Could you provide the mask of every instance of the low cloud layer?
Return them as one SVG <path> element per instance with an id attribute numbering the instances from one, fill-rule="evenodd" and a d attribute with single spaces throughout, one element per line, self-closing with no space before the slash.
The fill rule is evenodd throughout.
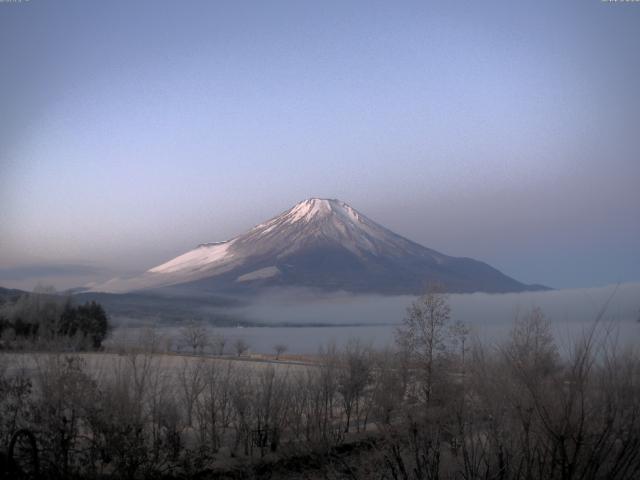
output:
<path id="1" fill-rule="evenodd" d="M 84 265 L 35 265 L 4 268 L 0 268 L 0 280 L 23 280 L 35 278 L 41 278 L 45 279 L 55 277 L 62 277 L 88 275 L 94 275 L 102 273 L 102 270 L 96 267 Z"/>
<path id="2" fill-rule="evenodd" d="M 56 289 L 61 290 L 77 287 L 97 278 L 108 278 L 113 275 L 113 272 L 103 268 L 82 264 L 32 264 L 26 265 L 0 268 L 0 286 L 11 288 L 16 288 L 30 290 L 39 285 L 53 285 Z"/>
<path id="3" fill-rule="evenodd" d="M 230 303 L 215 305 L 204 302 L 202 298 L 189 300 L 182 297 L 184 311 L 192 311 L 183 318 L 196 318 L 195 314 L 223 315 L 264 324 L 268 327 L 248 327 L 244 328 L 212 326 L 213 331 L 227 338 L 230 346 L 238 338 L 245 340 L 254 352 L 271 352 L 276 344 L 286 344 L 292 353 L 315 353 L 321 347 L 333 342 L 339 346 L 354 338 L 379 348 L 393 344 L 395 330 L 402 320 L 408 307 L 415 298 L 411 296 L 367 296 L 342 293 L 322 293 L 301 289 L 287 289 L 259 297 L 250 303 Z M 499 342 L 506 338 L 515 318 L 539 306 L 551 323 L 561 352 L 570 352 L 574 340 L 590 328 L 603 310 L 601 325 L 610 331 L 620 344 L 636 347 L 640 342 L 640 282 L 597 288 L 530 292 L 515 294 L 451 294 L 449 300 L 452 310 L 452 319 L 463 321 L 472 327 L 473 335 L 490 344 Z M 165 320 L 156 322 L 131 316 L 117 318 L 117 338 L 127 337 L 133 341 L 141 335 L 137 330 L 143 324 L 154 323 L 166 336 L 176 339 L 181 338 L 180 330 L 185 323 Z M 166 313 L 167 306 L 161 309 Z"/>
<path id="4" fill-rule="evenodd" d="M 488 341 L 499 341 L 506 336 L 515 318 L 539 306 L 550 321 L 560 345 L 567 348 L 575 338 L 591 326 L 603 309 L 602 324 L 612 326 L 624 343 L 634 344 L 640 340 L 640 282 L 598 288 L 500 294 L 453 294 L 449 297 L 453 319 L 463 321 L 471 326 L 475 335 Z M 314 324 L 328 323 L 347 327 L 248 329 L 237 331 L 230 330 L 231 335 L 245 337 L 259 349 L 269 349 L 269 342 L 281 338 L 296 350 L 313 351 L 320 345 L 329 341 L 343 343 L 350 338 L 359 338 L 380 347 L 392 343 L 394 330 L 404 317 L 406 309 L 415 298 L 410 296 L 354 296 L 346 294 L 329 294 L 315 295 L 310 291 L 296 290 L 262 297 L 256 302 L 239 310 L 248 318 L 269 323 Z"/>
<path id="5" fill-rule="evenodd" d="M 475 293 L 471 294 L 451 294 L 449 298 L 453 317 L 474 324 L 510 323 L 517 315 L 534 307 L 540 307 L 553 322 L 581 322 L 595 319 L 599 311 L 610 301 L 605 316 L 625 320 L 635 319 L 640 313 L 640 282 L 587 289 L 573 289 L 502 294 Z M 408 296 L 365 296 L 342 293 L 332 294 L 315 294 L 309 291 L 296 289 L 263 296 L 244 310 L 246 315 L 257 320 L 276 323 L 306 323 L 395 324 L 401 322 L 406 308 L 416 297 Z"/>

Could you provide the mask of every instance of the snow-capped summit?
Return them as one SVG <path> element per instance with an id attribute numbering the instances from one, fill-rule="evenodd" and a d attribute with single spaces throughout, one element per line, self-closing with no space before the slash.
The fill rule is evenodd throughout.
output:
<path id="1" fill-rule="evenodd" d="M 256 253 L 271 253 L 280 256 L 307 248 L 313 245 L 326 247 L 333 246 L 345 249 L 357 255 L 382 255 L 397 256 L 419 250 L 423 253 L 425 249 L 397 235 L 376 223 L 340 200 L 312 198 L 301 202 L 278 216 L 253 228 L 248 233 L 233 240 L 239 246 L 250 247 Z M 438 256 L 437 252 L 430 251 L 434 256 Z"/>
<path id="2" fill-rule="evenodd" d="M 334 214 L 349 218 L 355 222 L 359 222 L 360 218 L 357 212 L 347 204 L 336 199 L 331 199 L 312 198 L 300 202 L 287 212 L 283 214 L 289 222 L 293 223 L 299 221 L 309 222 L 315 218 Z"/>
<path id="3" fill-rule="evenodd" d="M 125 292 L 179 285 L 184 287 L 219 291 L 242 290 L 276 286 L 301 286 L 363 292 L 420 293 L 430 281 L 440 281 L 451 291 L 476 291 L 499 292 L 527 290 L 531 288 L 512 279 L 486 264 L 471 259 L 451 257 L 427 248 L 398 235 L 378 224 L 339 199 L 311 198 L 298 203 L 283 213 L 253 228 L 244 234 L 224 242 L 205 243 L 188 252 L 151 269 L 139 276 L 128 279 L 116 279 L 95 287 L 94 291 Z"/>
<path id="4" fill-rule="evenodd" d="M 336 199 L 311 198 L 298 203 L 291 208 L 280 215 L 266 222 L 255 227 L 253 230 L 264 230 L 269 231 L 277 225 L 285 224 L 306 223 L 335 215 L 345 220 L 355 222 L 361 222 L 361 215 L 347 204 Z"/>

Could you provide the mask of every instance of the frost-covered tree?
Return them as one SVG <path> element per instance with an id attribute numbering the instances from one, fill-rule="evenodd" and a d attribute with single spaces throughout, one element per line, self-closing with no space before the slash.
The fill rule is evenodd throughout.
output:
<path id="1" fill-rule="evenodd" d="M 409 307 L 400 327 L 396 330 L 396 341 L 398 345 L 407 355 L 410 361 L 420 373 L 423 393 L 425 401 L 429 402 L 432 394 L 436 364 L 444 358 L 450 333 L 449 327 L 450 315 L 450 308 L 447 296 L 442 285 L 438 284 L 430 284 L 425 295 L 419 298 Z"/>
<path id="2" fill-rule="evenodd" d="M 510 360 L 513 366 L 527 376 L 535 376 L 546 375 L 552 372 L 559 362 L 559 356 L 549 321 L 545 317 L 540 308 L 535 308 L 516 319 L 510 334 L 509 342 L 505 349 L 505 353 Z"/>

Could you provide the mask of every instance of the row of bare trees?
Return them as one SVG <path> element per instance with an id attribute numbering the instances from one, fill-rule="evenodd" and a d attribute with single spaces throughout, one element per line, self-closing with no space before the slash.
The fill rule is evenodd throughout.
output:
<path id="1" fill-rule="evenodd" d="M 618 349 L 612 334 L 601 321 L 584 334 L 569 352 L 560 354 L 542 311 L 535 309 L 517 318 L 507 340 L 499 345 L 486 345 L 471 336 L 468 327 L 452 321 L 446 296 L 435 287 L 412 305 L 397 333 L 397 348 L 378 351 L 353 339 L 342 350 L 330 345 L 319 352 L 317 366 L 250 363 L 224 359 L 170 357 L 150 352 L 95 356 L 70 355 L 4 356 L 0 379 L 0 450 L 5 449 L 13 432 L 25 428 L 36 433 L 43 475 L 53 478 L 151 478 L 195 475 L 234 461 L 246 466 L 255 460 L 321 452 L 325 459 L 318 478 L 440 479 L 632 479 L 640 477 L 640 359 L 635 351 Z M 359 455 L 334 456 L 339 446 L 368 445 Z"/>
<path id="2" fill-rule="evenodd" d="M 105 347 L 107 351 L 129 352 L 133 350 L 150 353 L 187 353 L 192 355 L 227 356 L 233 355 L 239 357 L 249 356 L 252 347 L 245 338 L 239 337 L 232 341 L 218 330 L 203 322 L 188 321 L 177 330 L 148 325 L 140 328 L 137 335 L 132 335 L 129 329 L 125 327 L 117 329 L 111 336 Z M 285 343 L 277 343 L 273 346 L 274 360 L 280 360 L 282 355 L 289 349 Z M 70 350 L 63 344 L 50 342 L 47 346 L 47 350 L 61 349 Z"/>
<path id="3" fill-rule="evenodd" d="M 402 412 L 395 422 L 384 425 L 385 439 L 378 451 L 383 479 L 437 479 L 441 478 L 542 480 L 547 479 L 640 479 L 640 357 L 637 348 L 623 348 L 618 344 L 614 329 L 603 320 L 604 310 L 562 356 L 554 339 L 550 324 L 540 309 L 535 308 L 516 319 L 507 340 L 499 345 L 488 346 L 474 339 L 467 354 L 469 330 L 463 325 L 451 323 L 446 295 L 436 287 L 412 305 L 397 337 L 411 376 Z"/>
<path id="4" fill-rule="evenodd" d="M 210 467 L 220 457 L 262 457 L 286 444 L 290 452 L 329 448 L 340 443 L 349 431 L 364 428 L 376 407 L 373 396 L 364 392 L 376 382 L 370 377 L 372 352 L 355 344 L 347 352 L 325 351 L 320 366 L 291 368 L 266 364 L 249 365 L 236 361 L 168 357 L 155 354 L 139 354 L 90 356 L 53 354 L 4 358 L 6 365 L 0 383 L 0 438 L 5 449 L 13 432 L 25 428 L 33 432 L 38 440 L 43 469 L 50 478 L 113 476 L 117 478 L 154 478 L 160 475 L 194 472 Z M 377 389 L 379 398 L 386 389 L 381 384 Z M 23 365 L 14 364 L 17 358 Z"/>
<path id="5" fill-rule="evenodd" d="M 237 338 L 232 344 L 227 337 L 211 328 L 208 324 L 201 322 L 189 321 L 177 330 L 159 328 L 154 325 L 148 325 L 139 329 L 137 335 L 132 335 L 130 330 L 125 327 L 116 330 L 106 346 L 106 351 L 130 352 L 134 350 L 140 353 L 154 353 L 158 354 L 184 352 L 193 355 L 225 356 L 224 355 L 246 356 L 250 350 L 250 344 L 243 338 Z M 277 357 L 286 350 L 286 346 L 278 345 L 273 347 Z"/>

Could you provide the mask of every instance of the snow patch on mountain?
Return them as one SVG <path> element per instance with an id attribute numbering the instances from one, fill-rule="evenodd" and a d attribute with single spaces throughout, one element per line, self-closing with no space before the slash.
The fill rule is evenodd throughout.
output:
<path id="1" fill-rule="evenodd" d="M 152 273 L 172 273 L 180 271 L 186 272 L 199 270 L 205 267 L 208 267 L 215 263 L 222 263 L 227 260 L 231 260 L 232 254 L 228 251 L 234 241 L 229 241 L 210 244 L 202 244 L 197 248 L 149 270 Z"/>
<path id="2" fill-rule="evenodd" d="M 275 266 L 270 266 L 239 276 L 236 281 L 241 282 L 264 279 L 272 277 L 280 274 L 280 270 Z"/>

